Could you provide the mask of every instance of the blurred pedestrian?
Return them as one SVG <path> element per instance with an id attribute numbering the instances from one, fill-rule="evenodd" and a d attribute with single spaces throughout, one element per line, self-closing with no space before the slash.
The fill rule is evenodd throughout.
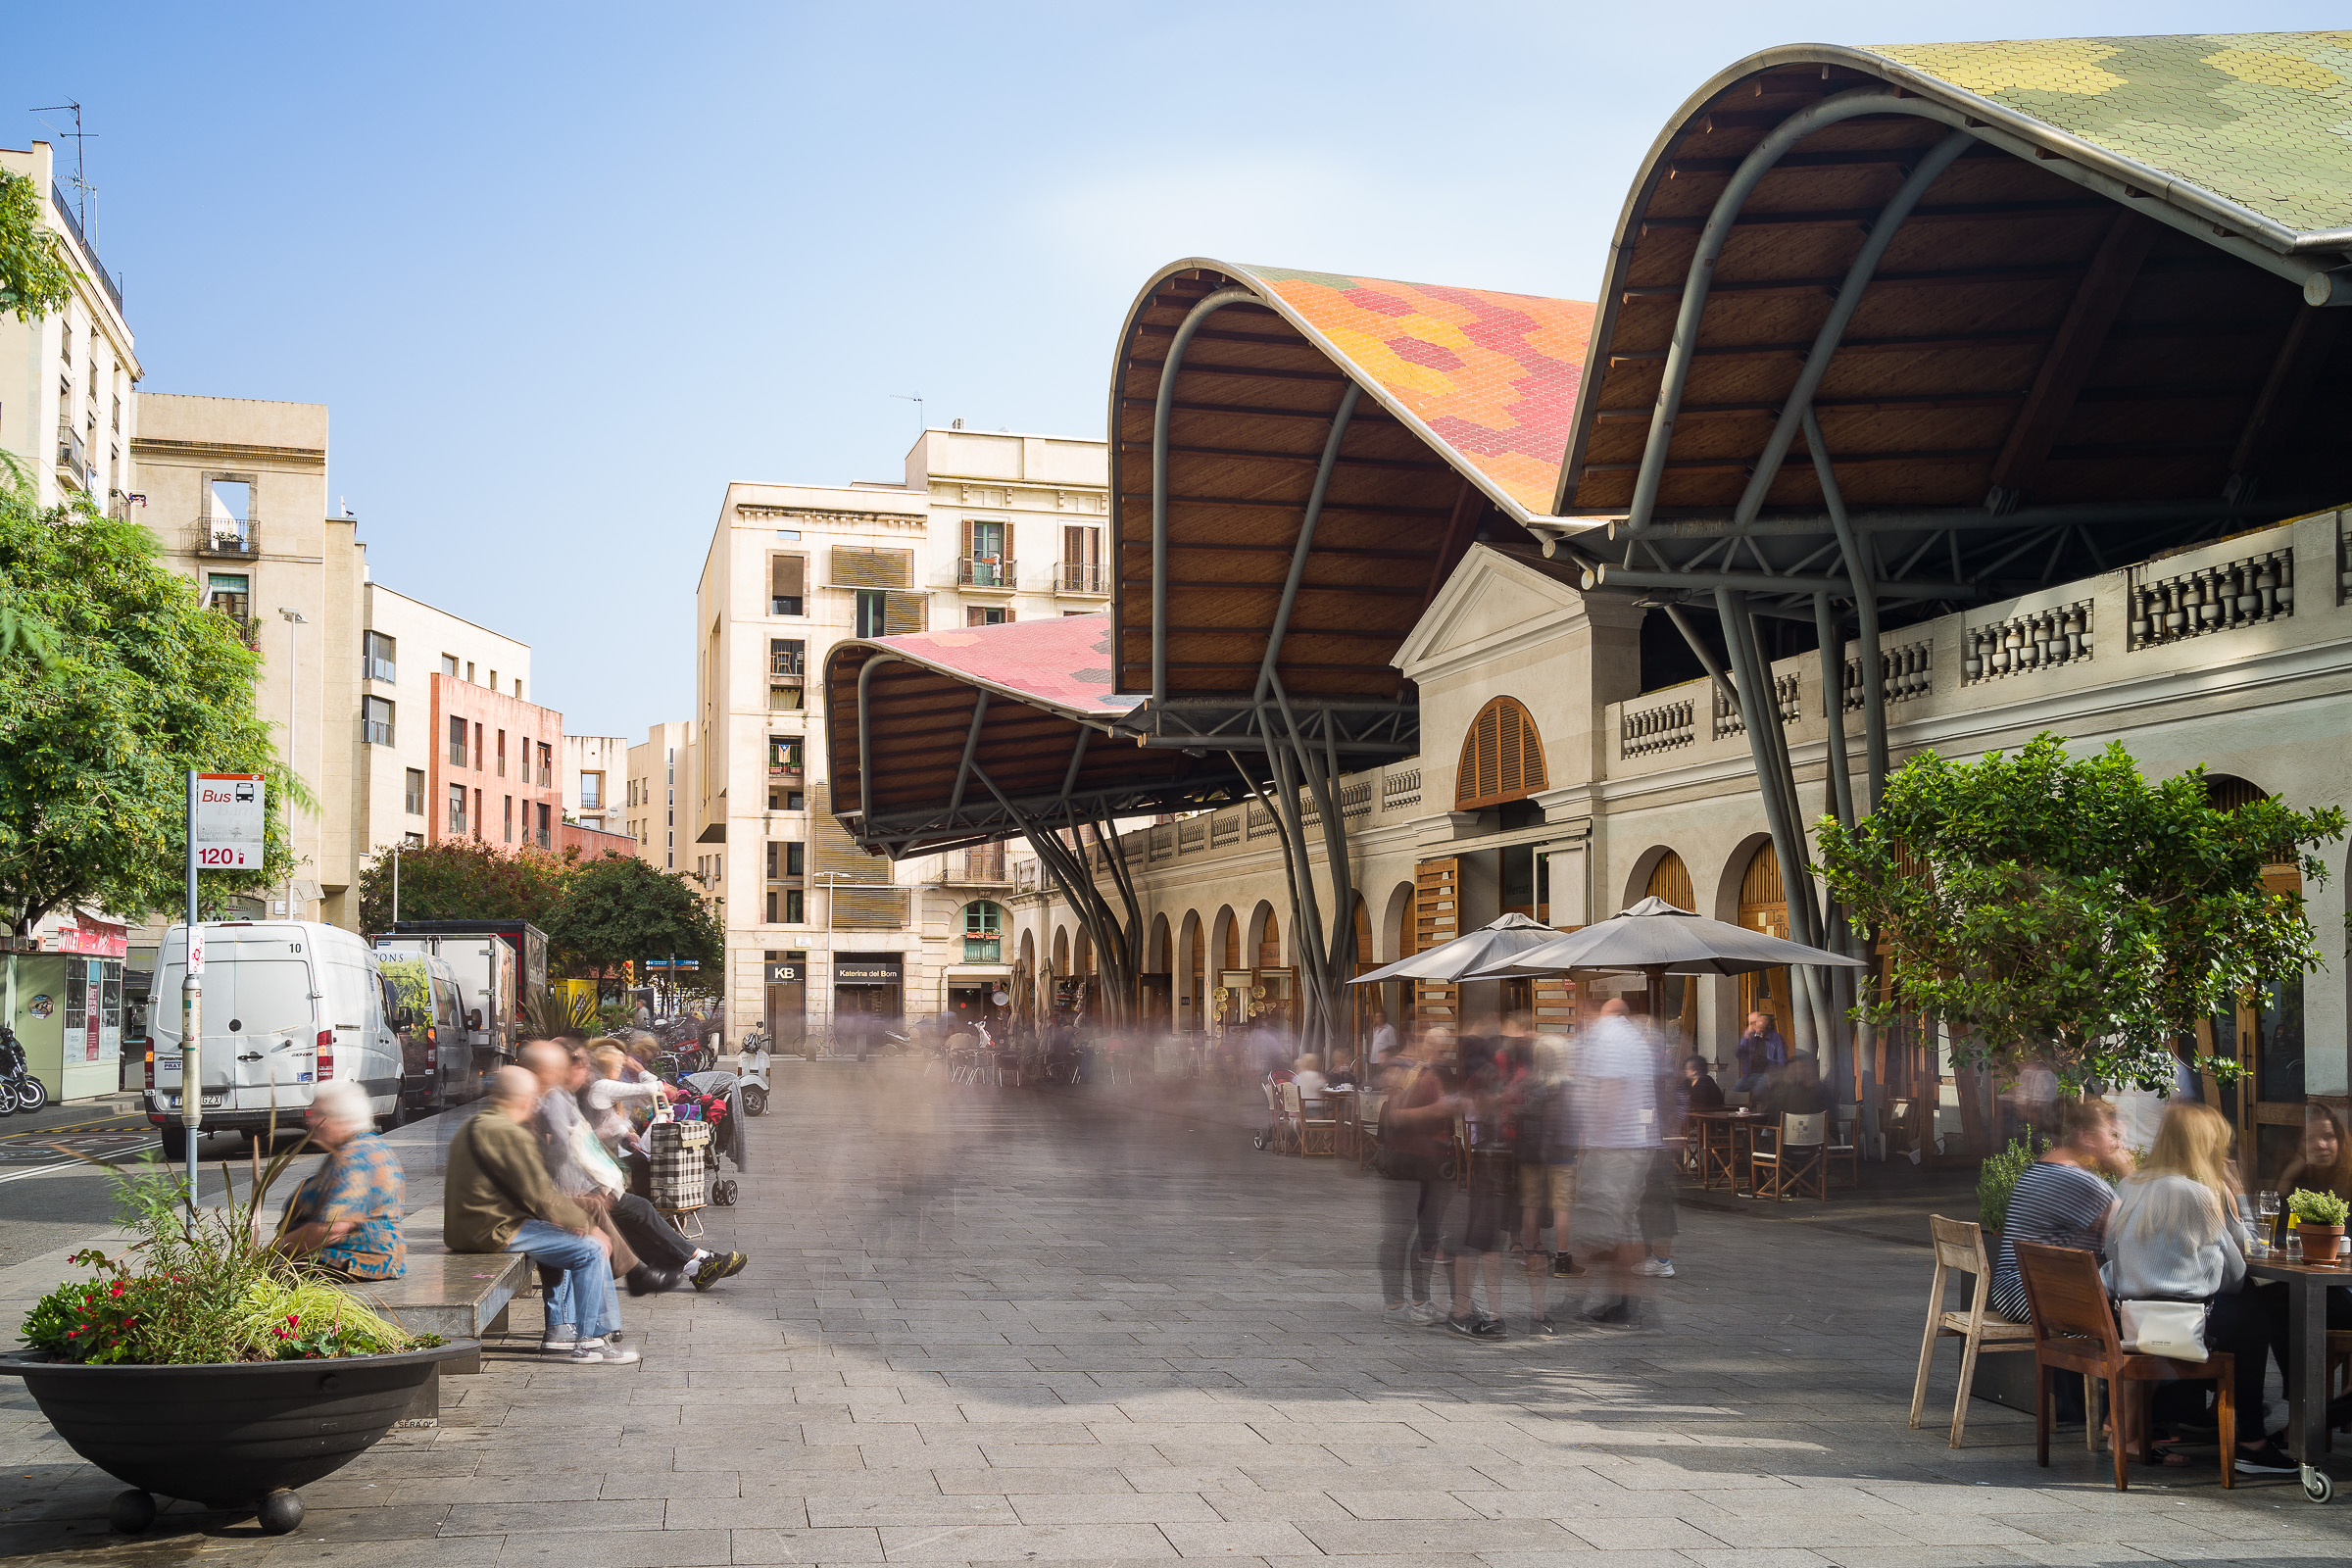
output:
<path id="1" fill-rule="evenodd" d="M 1736 1049 L 1739 1075 L 1735 1085 L 1737 1092 L 1752 1093 L 1765 1086 L 1767 1075 L 1788 1060 L 1787 1045 L 1769 1012 L 1751 1011 Z"/>
<path id="2" fill-rule="evenodd" d="M 1454 1187 L 1443 1171 L 1454 1108 L 1436 1072 L 1408 1056 L 1392 1054 L 1377 1082 L 1385 1097 L 1377 1125 L 1376 1174 L 1381 1177 L 1382 1232 L 1376 1262 L 1384 1298 L 1387 1322 L 1428 1326 L 1445 1314 L 1432 1300 L 1432 1273 Z"/>
<path id="3" fill-rule="evenodd" d="M 312 1144 L 327 1152 L 327 1159 L 300 1185 L 288 1205 L 274 1247 L 316 1267 L 353 1280 L 389 1280 L 405 1273 L 405 1244 L 400 1227 L 405 1213 L 405 1177 L 396 1155 L 374 1129 L 372 1106 L 365 1088 L 355 1080 L 333 1080 L 318 1086 L 306 1114 Z"/>
<path id="4" fill-rule="evenodd" d="M 1585 1312 L 1586 1321 L 1609 1327 L 1638 1327 L 1642 1316 L 1635 1272 L 1642 1251 L 1640 1205 L 1658 1145 L 1655 1070 L 1650 1047 L 1623 999 L 1612 998 L 1583 1036 L 1573 1073 L 1573 1117 L 1580 1149 L 1575 1214 L 1576 1233 L 1602 1268 L 1604 1283 L 1598 1301 Z"/>

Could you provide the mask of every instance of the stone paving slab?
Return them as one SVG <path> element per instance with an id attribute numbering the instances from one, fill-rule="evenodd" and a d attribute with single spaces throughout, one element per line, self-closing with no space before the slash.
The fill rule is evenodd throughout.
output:
<path id="1" fill-rule="evenodd" d="M 114 1538 L 103 1519 L 116 1486 L 65 1449 L 16 1385 L 0 1385 L 0 1559 L 40 1565 L 220 1563 L 267 1568 L 687 1568 L 735 1563 L 1330 1563 L 1367 1568 L 1944 1568 L 2183 1563 L 2337 1564 L 2352 1556 L 2352 1511 L 2307 1505 L 2291 1480 L 2248 1479 L 2225 1494 L 2212 1468 L 2138 1472 L 2126 1495 L 2071 1430 L 2036 1468 L 2028 1421 L 1980 1400 L 1961 1451 L 1943 1442 L 1953 1358 L 1943 1360 L 1924 1431 L 1906 1430 L 1927 1255 L 1907 1239 L 1692 1208 L 1683 1213 L 1676 1280 L 1654 1284 L 1654 1329 L 1476 1344 L 1381 1323 L 1371 1262 L 1380 1184 L 1340 1164 L 1261 1155 L 1200 1097 L 1146 1103 L 1151 1086 L 1115 1092 L 949 1090 L 895 1065 L 790 1076 L 753 1136 L 739 1207 L 705 1211 L 712 1242 L 750 1250 L 753 1265 L 712 1291 L 623 1301 L 640 1365 L 608 1369 L 551 1365 L 535 1354 L 538 1305 L 523 1301 L 480 1376 L 447 1381 L 439 1428 L 401 1432 L 305 1495 L 310 1515 L 295 1537 L 263 1538 L 250 1519 L 172 1507 L 145 1538 Z M 44 1259 L 12 1267 L 0 1296 L 37 1295 Z M 1502 1301 L 1515 1332 L 1526 1324 L 1526 1283 L 1512 1274 Z M 411 1175 L 421 1207 L 438 1201 L 431 1169 Z M 1575 1282 L 1553 1283 L 1554 1315 L 1573 1314 Z"/>

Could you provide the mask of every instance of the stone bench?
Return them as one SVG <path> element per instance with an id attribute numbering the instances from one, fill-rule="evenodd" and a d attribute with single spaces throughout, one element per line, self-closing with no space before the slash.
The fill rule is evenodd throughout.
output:
<path id="1" fill-rule="evenodd" d="M 520 1253 L 454 1254 L 433 1242 L 411 1244 L 404 1275 L 396 1280 L 357 1283 L 355 1290 L 413 1334 L 435 1334 L 449 1340 L 479 1340 L 504 1331 L 511 1301 L 533 1283 L 530 1260 Z M 404 1421 L 438 1421 L 438 1377 L 476 1374 L 483 1368 L 478 1348 L 473 1354 L 439 1362 L 435 1378 L 425 1381 Z"/>

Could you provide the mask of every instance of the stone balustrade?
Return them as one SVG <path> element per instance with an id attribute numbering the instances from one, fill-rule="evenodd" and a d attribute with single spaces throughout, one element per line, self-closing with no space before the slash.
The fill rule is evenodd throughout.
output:
<path id="1" fill-rule="evenodd" d="M 2085 599 L 2064 605 L 2014 615 L 1999 621 L 1966 627 L 1961 684 L 1968 685 L 2047 670 L 2092 657 L 2092 601 Z"/>
<path id="2" fill-rule="evenodd" d="M 2138 649 L 2268 621 L 2293 613 L 2293 551 L 2283 547 L 2168 576 L 2154 575 L 2164 567 L 2161 562 L 2132 568 L 2128 600 L 2130 608 L 2130 647 Z"/>
<path id="3" fill-rule="evenodd" d="M 1685 699 L 1649 709 L 1623 712 L 1620 728 L 1620 757 L 1627 758 L 1650 755 L 1690 745 L 1695 740 L 1694 700 Z"/>

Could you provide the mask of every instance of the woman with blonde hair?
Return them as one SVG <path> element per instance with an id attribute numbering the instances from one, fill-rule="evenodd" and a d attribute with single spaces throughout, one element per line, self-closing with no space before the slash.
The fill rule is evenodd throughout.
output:
<path id="1" fill-rule="evenodd" d="M 2204 1336 L 2208 1350 L 2233 1355 L 2236 1408 L 2259 1434 L 2265 1378 L 2272 1351 L 2272 1315 L 2258 1293 L 2246 1289 L 2246 1271 L 2228 1160 L 2232 1129 L 2220 1112 L 2199 1102 L 2176 1102 L 2167 1106 L 2146 1159 L 2120 1187 L 2120 1207 L 2106 1233 L 2109 1288 L 2118 1300 L 2203 1301 L 2208 1305 Z M 2263 1473 L 2293 1473 L 2297 1467 L 2271 1436 L 2239 1443 L 2236 1467 Z"/>

